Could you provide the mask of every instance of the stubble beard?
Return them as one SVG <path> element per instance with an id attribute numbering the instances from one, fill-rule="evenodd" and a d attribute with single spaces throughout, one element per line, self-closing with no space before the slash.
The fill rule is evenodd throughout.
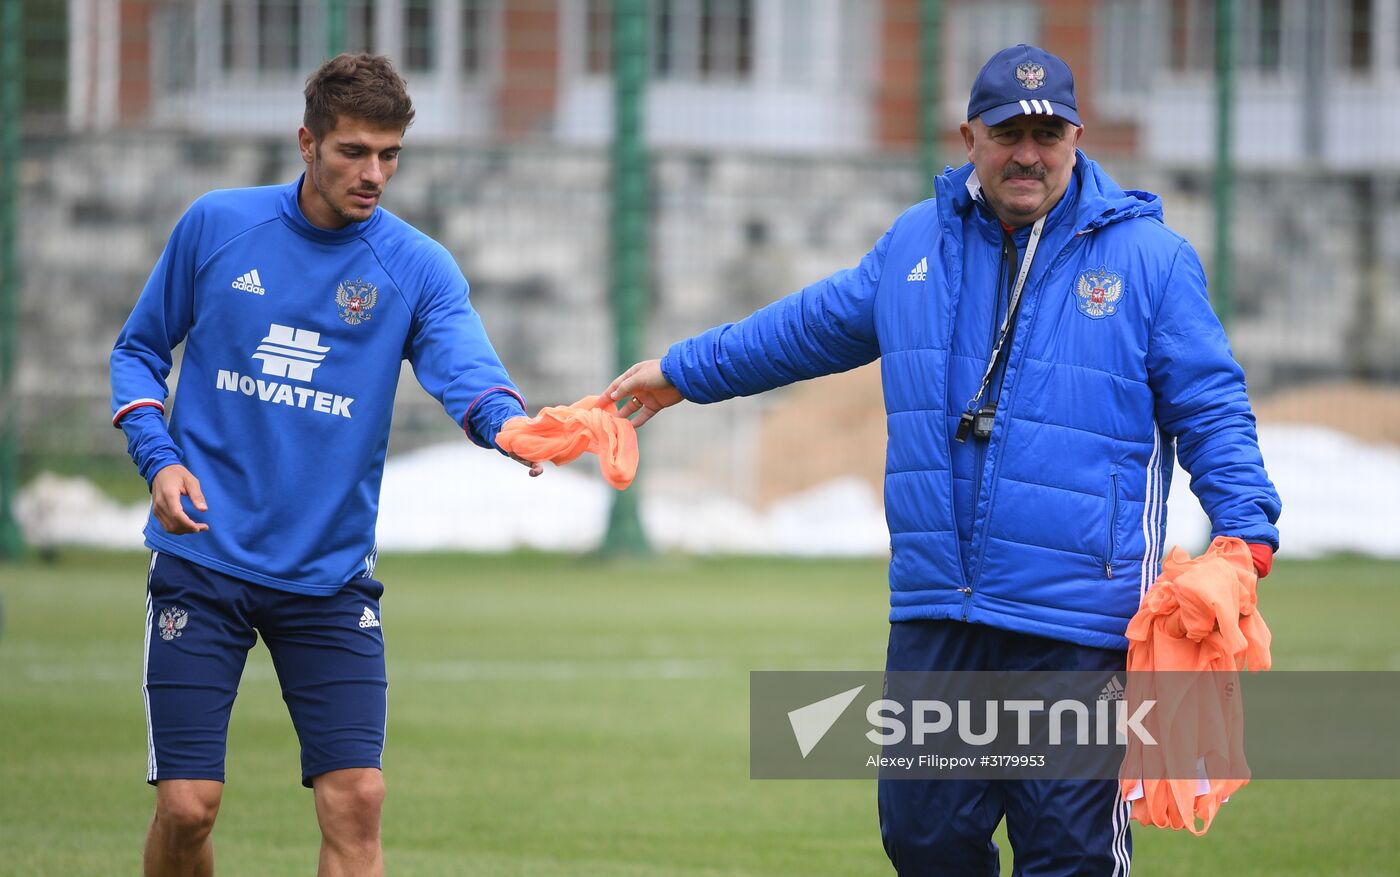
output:
<path id="1" fill-rule="evenodd" d="M 324 183 L 322 177 L 322 168 L 318 153 L 317 159 L 311 164 L 310 174 L 313 185 L 318 195 L 335 216 L 345 225 L 363 221 L 368 218 L 368 214 L 360 216 L 351 213 L 339 205 L 333 193 Z M 374 207 L 370 207 L 371 214 Z"/>

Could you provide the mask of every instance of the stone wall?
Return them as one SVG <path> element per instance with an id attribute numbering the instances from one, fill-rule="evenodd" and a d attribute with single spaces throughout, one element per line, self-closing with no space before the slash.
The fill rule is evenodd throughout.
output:
<path id="1" fill-rule="evenodd" d="M 107 357 L 114 338 L 175 222 L 189 203 L 208 189 L 288 182 L 302 170 L 294 142 L 119 133 L 28 142 L 21 172 L 23 287 L 20 309 L 21 440 L 25 454 L 121 455 L 125 444 L 108 423 Z M 473 286 L 473 300 L 513 375 L 534 405 L 564 402 L 602 388 L 614 372 L 607 290 L 607 166 L 605 153 L 543 147 L 488 149 L 415 148 L 411 139 L 384 205 L 448 246 Z M 902 210 L 921 196 L 914 161 L 896 158 L 779 158 L 736 154 L 666 153 L 654 164 L 655 223 L 649 350 L 658 356 L 672 340 L 741 315 L 859 259 Z M 1296 177 L 1242 178 L 1237 185 L 1234 347 L 1257 393 L 1349 372 L 1395 381 L 1400 372 L 1400 298 L 1393 281 L 1400 266 L 1396 182 Z M 801 440 L 765 424 L 807 424 L 797 431 L 843 430 L 844 401 L 822 418 L 822 396 L 786 392 L 705 409 L 677 410 L 650 427 L 646 456 L 651 484 L 709 488 L 748 499 L 770 499 L 810 481 L 802 476 L 763 481 L 778 455 L 759 447 Z M 1201 175 L 1141 167 L 1115 169 L 1126 183 L 1163 194 L 1168 222 L 1208 257 L 1212 242 L 1209 180 Z M 455 428 L 405 371 L 395 423 L 395 451 L 453 436 Z M 813 473 L 871 469 L 883 445 L 860 450 L 841 440 L 806 452 Z M 804 407 L 801 417 L 782 414 L 785 404 Z"/>

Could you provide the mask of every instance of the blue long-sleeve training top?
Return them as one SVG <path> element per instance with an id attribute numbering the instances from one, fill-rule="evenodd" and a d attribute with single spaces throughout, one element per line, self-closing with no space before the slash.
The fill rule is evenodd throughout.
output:
<path id="1" fill-rule="evenodd" d="M 366 220 L 332 231 L 308 223 L 297 202 L 301 179 L 289 186 L 213 191 L 196 201 L 177 224 L 111 353 L 112 423 L 124 429 L 133 461 L 148 482 L 165 466 L 182 462 L 199 481 L 209 509 L 201 514 L 186 500 L 186 514 L 209 525 L 205 533 L 172 536 L 151 515 L 144 531 L 147 546 L 261 585 L 306 594 L 331 594 L 355 577 L 373 574 L 378 497 L 401 361 L 408 359 L 419 382 L 479 446 L 492 447 L 500 425 L 525 409 L 469 300 L 467 283 L 445 248 L 380 207 Z M 174 350 L 183 341 L 185 346 L 168 430 L 164 416 Z"/>

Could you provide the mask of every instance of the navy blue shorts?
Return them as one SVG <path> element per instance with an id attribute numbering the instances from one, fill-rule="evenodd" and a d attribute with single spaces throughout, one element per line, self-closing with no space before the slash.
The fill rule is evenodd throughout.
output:
<path id="1" fill-rule="evenodd" d="M 910 780 L 881 778 L 878 795 L 881 832 L 887 854 L 899 875 L 966 875 L 970 877 L 996 877 L 1000 874 L 999 851 L 991 836 L 1005 816 L 1016 877 L 1127 877 L 1131 862 L 1131 838 L 1128 827 L 1129 807 L 1120 800 L 1117 780 Z M 958 621 L 910 621 L 891 624 L 886 669 L 893 671 L 1110 671 L 1126 669 L 1126 650 L 1100 649 Z"/>
<path id="2" fill-rule="evenodd" d="M 169 779 L 205 779 L 223 782 L 229 718 L 249 650 L 259 634 L 268 647 L 301 747 L 302 783 L 309 788 L 313 777 L 342 768 L 380 768 L 385 735 L 387 685 L 379 601 L 384 585 L 370 578 L 355 578 L 332 596 L 310 596 L 265 588 L 168 554 L 153 553 L 148 581 L 146 647 L 143 683 L 148 725 L 148 783 Z"/>

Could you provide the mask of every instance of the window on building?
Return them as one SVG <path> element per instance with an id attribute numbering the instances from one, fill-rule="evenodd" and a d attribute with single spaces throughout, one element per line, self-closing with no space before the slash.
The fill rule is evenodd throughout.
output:
<path id="1" fill-rule="evenodd" d="M 343 50 L 350 52 L 392 52 L 399 69 L 418 75 L 427 72 L 457 73 L 468 79 L 485 74 L 495 61 L 505 0 L 341 0 Z M 283 75 L 289 72 L 301 73 L 314 64 L 327 44 L 331 23 L 326 0 L 184 0 L 189 6 L 174 2 L 160 4 L 159 9 L 186 10 L 191 17 L 208 17 L 213 22 L 217 63 L 223 72 Z M 387 24 L 393 44 L 388 44 L 380 26 Z M 450 24 L 452 33 L 443 32 Z"/>
<path id="2" fill-rule="evenodd" d="M 220 66 L 223 70 L 250 73 L 280 73 L 300 70 L 302 65 L 300 45 L 304 25 L 303 21 L 305 0 L 217 0 Z"/>
<path id="3" fill-rule="evenodd" d="M 1336 4 L 1345 16 L 1342 32 L 1344 34 L 1338 66 L 1342 69 L 1355 73 L 1365 74 L 1370 72 L 1372 67 L 1372 41 L 1374 5 L 1372 0 L 1347 0 L 1347 2 Z"/>
<path id="4" fill-rule="evenodd" d="M 814 36 L 813 20 L 807 0 L 782 0 L 780 8 L 782 47 L 780 58 L 780 66 L 783 82 L 791 84 L 805 83 L 813 77 L 815 65 L 820 62 L 813 50 Z"/>
<path id="5" fill-rule="evenodd" d="M 706 80 L 747 78 L 753 71 L 753 0 L 654 0 L 651 4 L 651 57 L 653 74 L 660 79 Z M 585 64 L 589 73 L 604 74 L 612 70 L 612 0 L 588 0 L 586 7 Z"/>
<path id="6" fill-rule="evenodd" d="M 1276 77 L 1295 73 L 1301 68 L 1302 60 L 1301 48 L 1306 29 L 1303 25 L 1303 7 L 1295 0 L 1241 0 L 1237 5 L 1237 35 L 1235 43 L 1235 59 L 1240 70 L 1264 78 Z"/>
<path id="7" fill-rule="evenodd" d="M 965 114 L 966 102 L 977 73 L 990 56 L 1001 49 L 1020 43 L 1040 44 L 1040 4 L 1026 0 L 983 0 L 983 2 L 958 4 L 951 9 L 948 18 L 950 41 L 945 41 L 948 57 L 948 82 L 942 93 L 949 98 L 944 103 L 960 118 Z"/>
<path id="8" fill-rule="evenodd" d="M 344 5 L 345 23 L 345 50 L 352 53 L 373 52 L 375 44 L 373 37 L 375 29 L 374 25 L 375 9 L 373 0 L 346 0 Z"/>
<path id="9" fill-rule="evenodd" d="M 460 11 L 460 70 L 466 76 L 477 76 L 485 70 L 487 46 L 486 42 L 487 24 L 490 11 L 487 0 L 462 0 Z"/>
<path id="10" fill-rule="evenodd" d="M 433 68 L 435 60 L 435 51 L 432 0 L 402 0 L 402 44 L 401 55 L 405 71 L 427 71 Z"/>
<path id="11" fill-rule="evenodd" d="M 1168 16 L 1168 59 L 1170 69 L 1178 73 L 1209 72 L 1214 69 L 1215 57 L 1215 0 L 1170 0 Z"/>
<path id="12" fill-rule="evenodd" d="M 152 23 L 152 81 L 159 93 L 176 93 L 188 91 L 195 85 L 190 72 L 197 66 L 196 33 L 194 10 L 187 6 L 163 5 L 154 7 Z"/>
<path id="13" fill-rule="evenodd" d="M 260 71 L 300 70 L 299 47 L 301 35 L 301 10 L 299 0 L 257 0 L 258 64 Z"/>
<path id="14" fill-rule="evenodd" d="M 752 68 L 752 0 L 707 0 L 702 3 L 699 60 L 699 73 L 702 78 L 713 76 L 741 77 L 749 75 Z"/>
<path id="15" fill-rule="evenodd" d="M 1377 26 L 1400 8 L 1400 0 L 1237 0 L 1234 55 L 1238 71 L 1258 79 L 1292 79 L 1321 74 L 1324 67 L 1334 75 L 1367 78 L 1376 76 L 1379 68 L 1400 62 L 1400 56 L 1392 61 L 1388 41 L 1381 39 Z M 1099 57 L 1102 94 L 1110 100 L 1141 96 L 1156 75 L 1215 75 L 1216 0 L 1105 0 L 1100 10 Z M 1396 28 L 1396 44 L 1400 46 L 1400 27 Z"/>
<path id="16" fill-rule="evenodd" d="M 838 21 L 837 60 L 840 86 L 853 92 L 863 91 L 873 83 L 879 53 L 878 37 L 883 15 L 881 0 L 843 0 L 838 5 Z M 808 38 L 800 49 L 815 56 L 814 64 L 831 63 L 813 47 L 812 39 Z"/>
<path id="17" fill-rule="evenodd" d="M 231 0 L 224 0 L 220 5 L 220 65 L 223 70 L 234 70 L 238 65 L 238 54 L 239 34 L 237 4 Z"/>
<path id="18" fill-rule="evenodd" d="M 587 72 L 593 74 L 607 74 L 612 68 L 612 0 L 587 0 L 585 31 L 586 53 L 585 63 Z"/>
<path id="19" fill-rule="evenodd" d="M 1109 0 L 1101 6 L 1096 39 L 1098 59 L 1099 91 L 1106 101 L 1138 101 L 1150 87 L 1153 77 L 1161 63 L 1162 6 L 1152 0 Z"/>
<path id="20" fill-rule="evenodd" d="M 1253 7 L 1254 21 L 1247 31 L 1253 37 L 1254 43 L 1250 67 L 1262 73 L 1277 73 L 1282 70 L 1284 53 L 1284 0 L 1255 0 Z"/>

